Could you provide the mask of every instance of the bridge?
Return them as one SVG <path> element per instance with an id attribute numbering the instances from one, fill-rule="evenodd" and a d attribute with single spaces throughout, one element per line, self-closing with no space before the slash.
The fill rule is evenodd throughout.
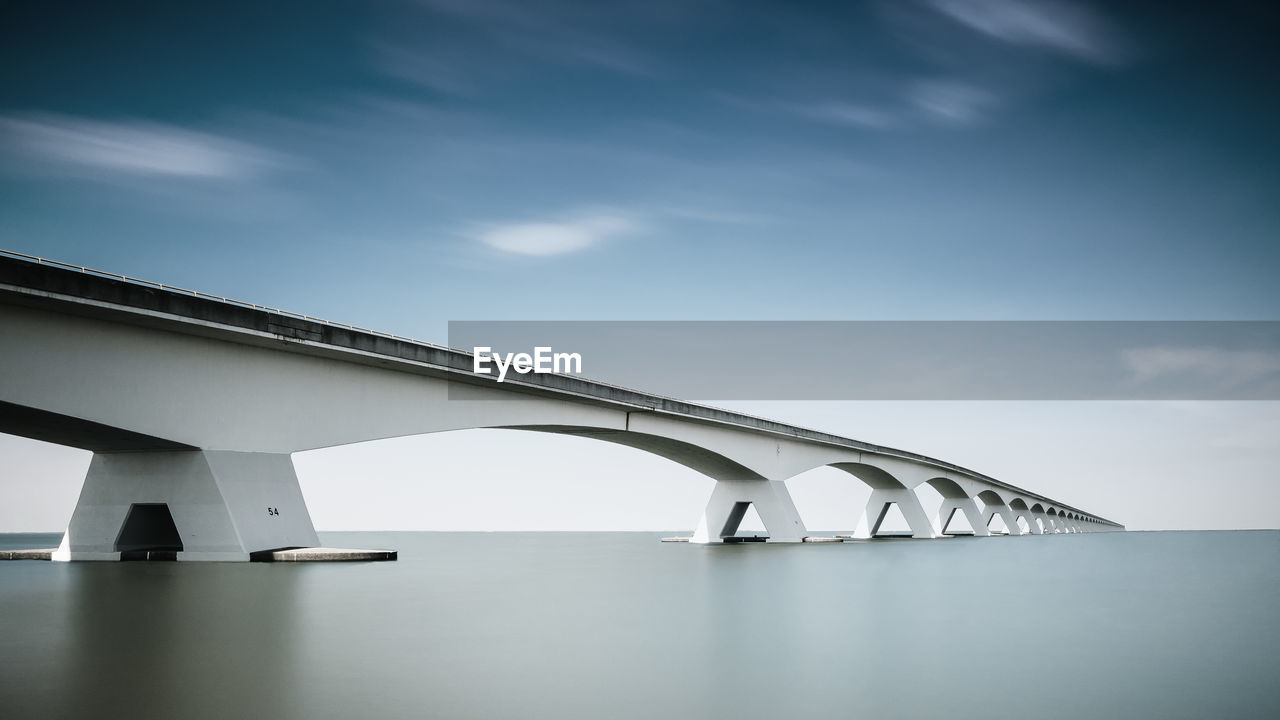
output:
<path id="1" fill-rule="evenodd" d="M 4 251 L 0 265 L 0 432 L 91 450 L 94 458 L 55 560 L 116 560 L 129 552 L 170 551 L 180 560 L 248 560 L 253 553 L 319 545 L 292 463 L 291 453 L 377 439 L 474 428 L 504 428 L 591 438 L 654 453 L 700 472 L 717 481 L 689 542 L 732 542 L 748 508 L 754 506 L 771 542 L 803 542 L 811 538 L 787 490 L 786 480 L 816 467 L 833 466 L 871 488 L 855 537 L 877 537 L 890 507 L 897 505 L 915 538 L 948 536 L 954 519 L 963 514 L 975 535 L 987 537 L 997 516 L 1011 535 L 1124 530 L 1121 524 L 940 459 L 567 375 L 527 374 L 501 382 L 474 373 L 472 353 L 261 306 Z M 935 513 L 926 512 L 915 490 L 927 484 L 943 498 Z"/>

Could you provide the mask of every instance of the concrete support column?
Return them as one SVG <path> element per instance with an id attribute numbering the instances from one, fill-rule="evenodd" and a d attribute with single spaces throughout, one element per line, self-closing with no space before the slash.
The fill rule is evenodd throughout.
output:
<path id="1" fill-rule="evenodd" d="M 1015 517 L 1021 517 L 1027 522 L 1028 528 L 1028 532 L 1023 534 L 1039 535 L 1044 534 L 1042 530 L 1035 521 L 1035 515 L 1029 510 L 1015 510 Z"/>
<path id="2" fill-rule="evenodd" d="M 1048 534 L 1052 532 L 1052 527 L 1046 514 L 1042 512 L 1036 512 L 1033 510 L 1028 513 L 1029 517 L 1029 524 L 1031 525 L 1033 534 Z M 1040 523 L 1035 522 L 1037 519 L 1041 521 Z M 1043 523 L 1043 528 L 1040 527 Z"/>
<path id="3" fill-rule="evenodd" d="M 912 532 L 913 538 L 935 538 L 934 530 L 915 493 L 905 488 L 874 489 L 868 501 L 855 533 L 855 537 L 867 538 L 876 536 L 891 504 L 897 504 Z"/>
<path id="4" fill-rule="evenodd" d="M 1005 504 L 990 504 L 985 506 L 984 513 L 986 521 L 985 526 L 989 529 L 991 520 L 998 514 L 1005 525 L 1009 535 L 1018 535 L 1022 534 L 1020 529 L 1016 521 L 1016 516 L 1011 508 Z"/>
<path id="5" fill-rule="evenodd" d="M 289 454 L 280 454 L 193 450 L 94 454 L 77 506 L 54 560 L 118 560 L 124 543 L 146 546 L 149 537 L 167 536 L 181 544 L 178 560 L 213 560 L 248 561 L 250 552 L 291 547 L 314 547 L 319 545 Z M 134 514 L 155 519 L 144 522 L 132 520 Z M 126 519 L 130 519 L 130 531 L 125 533 Z"/>
<path id="6" fill-rule="evenodd" d="M 789 493 L 784 481 L 754 480 L 718 480 L 691 541 L 697 543 L 718 543 L 735 534 L 748 508 L 754 506 L 764 525 L 770 542 L 802 542 L 807 532 Z"/>
<path id="7" fill-rule="evenodd" d="M 941 504 L 937 515 L 936 526 L 940 534 L 946 535 L 947 525 L 955 512 L 963 512 L 972 528 L 974 536 L 985 537 L 990 536 L 990 531 L 982 521 L 982 516 L 972 498 L 966 497 L 962 498 L 944 498 Z"/>

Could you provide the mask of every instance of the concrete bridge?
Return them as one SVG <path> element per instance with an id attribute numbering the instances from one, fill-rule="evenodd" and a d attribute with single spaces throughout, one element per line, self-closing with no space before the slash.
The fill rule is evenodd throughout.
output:
<path id="1" fill-rule="evenodd" d="M 471 353 L 258 306 L 5 252 L 0 258 L 0 432 L 86 449 L 94 453 L 77 505 L 55 560 L 112 560 L 129 551 L 169 550 L 182 560 L 247 560 L 252 552 L 319 545 L 293 466 L 293 452 L 384 438 L 472 428 L 506 428 L 593 438 L 650 452 L 697 470 L 717 481 L 690 542 L 719 543 L 733 537 L 748 507 L 754 506 L 772 542 L 801 542 L 809 536 L 784 481 L 816 467 L 832 466 L 872 488 L 856 536 L 875 537 L 891 505 L 897 504 L 916 538 L 941 537 L 961 513 L 980 537 L 998 515 L 1011 535 L 1122 530 L 1123 526 L 1053 499 L 938 459 L 736 413 L 563 375 L 522 375 L 502 383 L 473 373 Z M 914 491 L 927 483 L 944 498 L 931 518 Z"/>

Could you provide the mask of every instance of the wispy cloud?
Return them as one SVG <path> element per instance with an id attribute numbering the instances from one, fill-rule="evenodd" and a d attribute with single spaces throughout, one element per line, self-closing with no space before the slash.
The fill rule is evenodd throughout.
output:
<path id="1" fill-rule="evenodd" d="M 887 111 L 864 105 L 846 102 L 827 102 L 803 105 L 791 105 L 787 108 L 795 114 L 815 121 L 833 125 L 871 129 L 884 129 L 896 126 L 899 118 Z"/>
<path id="2" fill-rule="evenodd" d="M 470 73 L 462 68 L 458 61 L 450 62 L 435 54 L 410 47 L 376 40 L 372 45 L 375 63 L 381 71 L 392 77 L 445 94 L 470 95 L 475 89 L 474 70 Z"/>
<path id="3" fill-rule="evenodd" d="M 543 2 L 537 4 L 507 0 L 421 0 L 432 11 L 465 21 L 482 30 L 495 42 L 531 55 L 578 64 L 590 65 L 627 74 L 648 74 L 650 60 L 623 39 L 635 25 L 648 25 L 666 20 L 664 8 L 656 8 L 646 1 L 605 3 Z"/>
<path id="4" fill-rule="evenodd" d="M 1009 44 L 1042 48 L 1094 64 L 1112 64 L 1119 61 L 1123 54 L 1116 32 L 1102 16 L 1083 4 L 1058 0 L 929 0 L 929 4 L 939 13 L 981 34 Z"/>
<path id="5" fill-rule="evenodd" d="M 431 16 L 422 25 L 408 24 L 389 29 L 370 39 L 374 65 L 388 75 L 447 94 L 474 95 L 486 86 L 520 77 L 536 65 L 588 67 L 624 75 L 647 76 L 654 72 L 655 58 L 630 42 L 634 27 L 668 24 L 671 20 L 645 2 L 600 4 L 563 2 L 528 3 L 499 0 L 420 0 L 419 7 Z"/>
<path id="6" fill-rule="evenodd" d="M 559 255 L 585 250 L 611 238 L 637 230 L 639 223 L 627 214 L 612 210 L 594 210 L 558 220 L 526 221 L 488 225 L 470 233 L 472 237 L 487 246 L 502 252 L 520 255 L 543 256 Z"/>
<path id="7" fill-rule="evenodd" d="M 654 207 L 653 214 L 663 218 L 669 218 L 674 220 L 723 225 L 758 225 L 778 222 L 779 218 L 767 214 L 714 209 L 710 208 L 684 205 L 667 205 Z"/>
<path id="8" fill-rule="evenodd" d="M 751 100 L 723 93 L 717 96 L 725 102 L 754 111 L 854 130 L 877 131 L 895 131 L 908 130 L 923 123 L 962 126 L 980 123 L 999 102 L 999 96 L 983 87 L 955 79 L 913 80 L 904 77 L 894 95 L 871 103 L 852 102 L 843 100 L 800 102 Z"/>
<path id="9" fill-rule="evenodd" d="M 912 84 L 907 91 L 908 102 L 932 120 L 954 125 L 967 125 L 979 122 L 996 102 L 996 97 L 988 91 L 966 83 L 955 81 L 924 81 Z"/>
<path id="10" fill-rule="evenodd" d="M 53 114 L 37 114 L 25 116 L 0 116 L 0 141 L 9 152 L 29 158 L 40 164 L 39 169 L 91 175 L 104 174 L 199 179 L 244 179 L 281 163 L 281 156 L 254 145 L 211 134 L 151 122 L 113 122 Z"/>
<path id="11" fill-rule="evenodd" d="M 710 95 L 718 101 L 739 108 L 780 117 L 797 118 L 813 122 L 852 129 L 883 130 L 898 127 L 903 119 L 898 108 L 882 104 L 865 103 L 841 99 L 827 99 L 819 98 L 796 101 L 777 99 L 764 100 L 733 93 L 715 92 Z"/>
<path id="12" fill-rule="evenodd" d="M 1160 380 L 1193 381 L 1200 383 L 1208 381 L 1228 389 L 1252 386 L 1275 385 L 1280 382 L 1280 352 L 1261 350 L 1240 350 L 1207 346 L 1203 347 L 1151 347 L 1126 349 L 1122 353 L 1122 360 L 1136 381 L 1145 383 Z"/>

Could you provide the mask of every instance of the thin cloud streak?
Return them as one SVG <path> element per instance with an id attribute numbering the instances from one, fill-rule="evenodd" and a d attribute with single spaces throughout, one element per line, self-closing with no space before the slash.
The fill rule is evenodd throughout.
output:
<path id="1" fill-rule="evenodd" d="M 1115 64 L 1123 54 L 1115 32 L 1101 16 L 1084 5 L 1060 0 L 930 0 L 931 7 L 941 14 L 981 34 L 1008 44 L 1043 48 L 1093 64 Z"/>
<path id="2" fill-rule="evenodd" d="M 627 76 L 651 76 L 655 70 L 655 59 L 627 40 L 633 27 L 672 22 L 645 3 L 594 6 L 590 3 L 544 3 L 535 8 L 523 3 L 500 0 L 420 0 L 419 5 L 429 20 L 423 27 L 431 28 L 438 19 L 461 29 L 463 40 L 443 41 L 438 34 L 399 26 L 369 38 L 373 66 L 389 76 L 447 94 L 470 96 L 480 94 L 483 88 L 513 81 L 531 72 L 531 65 L 588 67 Z"/>
<path id="3" fill-rule="evenodd" d="M 797 115 L 819 122 L 839 126 L 872 129 L 888 129 L 898 125 L 898 118 L 886 111 L 858 104 L 843 102 L 831 102 L 806 105 L 796 105 L 789 108 Z"/>
<path id="4" fill-rule="evenodd" d="M 547 256 L 567 254 L 587 249 L 619 235 L 635 231 L 639 226 L 637 222 L 626 214 L 606 210 L 580 214 L 574 217 L 555 221 L 529 221 L 490 225 L 472 234 L 474 239 L 491 248 L 506 253 L 531 256 Z"/>
<path id="5" fill-rule="evenodd" d="M 986 113 L 996 102 L 995 96 L 982 88 L 956 81 L 926 81 L 916 83 L 907 90 L 908 101 L 932 120 L 955 125 L 968 125 L 976 123 L 983 119 Z"/>
<path id="6" fill-rule="evenodd" d="M 680 205 L 670 205 L 656 207 L 652 213 L 661 217 L 677 220 L 720 225 L 751 225 L 772 224 L 780 221 L 776 217 L 764 214 L 711 209 Z"/>
<path id="7" fill-rule="evenodd" d="M 376 68 L 394 78 L 427 88 L 440 93 L 464 96 L 474 94 L 476 87 L 476 78 L 460 67 L 460 63 L 452 62 L 412 48 L 383 41 L 373 41 L 372 48 Z"/>
<path id="8" fill-rule="evenodd" d="M 0 142 L 10 152 L 31 158 L 40 164 L 42 170 L 52 169 L 82 175 L 109 174 L 133 176 L 229 180 L 249 178 L 281 163 L 281 156 L 260 147 L 216 135 L 150 122 L 112 122 L 52 114 L 0 117 Z"/>

